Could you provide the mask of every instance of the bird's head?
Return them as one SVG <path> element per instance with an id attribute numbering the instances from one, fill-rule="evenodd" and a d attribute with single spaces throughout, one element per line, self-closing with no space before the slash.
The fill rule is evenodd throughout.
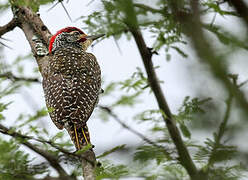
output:
<path id="1" fill-rule="evenodd" d="M 52 53 L 58 49 L 63 47 L 67 47 L 69 46 L 81 48 L 84 51 L 86 51 L 89 46 L 90 46 L 95 39 L 99 39 L 98 38 L 103 36 L 104 34 L 90 36 L 86 35 L 83 31 L 75 27 L 67 27 L 60 30 L 54 35 L 51 37 L 49 45 L 49 53 Z"/>

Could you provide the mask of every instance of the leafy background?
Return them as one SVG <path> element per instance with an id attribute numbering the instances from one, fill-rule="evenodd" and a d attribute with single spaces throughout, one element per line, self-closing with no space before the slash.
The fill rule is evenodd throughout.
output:
<path id="1" fill-rule="evenodd" d="M 183 27 L 173 19 L 168 2 L 164 0 L 150 1 L 133 1 L 138 21 L 131 19 L 125 18 L 125 8 L 130 1 L 115 1 L 111 0 L 78 2 L 74 1 L 29 1 L 21 0 L 17 2 L 30 6 L 36 12 L 40 6 L 39 12 L 44 22 L 53 33 L 66 26 L 77 26 L 90 34 L 105 33 L 106 37 L 101 41 L 96 43 L 89 51 L 95 54 L 102 68 L 104 93 L 101 97 L 99 104 L 89 122 L 91 137 L 98 159 L 102 164 L 97 170 L 97 178 L 128 179 L 189 179 L 188 174 L 180 164 L 178 160 L 176 150 L 162 119 L 163 113 L 158 108 L 155 100 L 147 81 L 147 77 L 138 51 L 132 36 L 128 30 L 126 24 L 140 27 L 146 42 L 156 52 L 153 56 L 153 62 L 167 100 L 184 140 L 198 168 L 205 172 L 209 172 L 209 179 L 246 179 L 247 163 L 247 113 L 247 109 L 243 108 L 212 71 L 210 66 L 199 57 L 189 37 L 184 34 Z M 37 147 L 49 152 L 66 168 L 68 173 L 79 178 L 81 173 L 80 162 L 75 158 L 62 153 L 57 147 L 65 149 L 69 152 L 75 151 L 66 132 L 57 130 L 48 117 L 40 82 L 41 78 L 27 42 L 20 29 L 15 29 L 2 37 L 0 72 L 2 76 L 0 83 L 0 117 L 1 121 L 0 148 L 0 179 L 38 179 L 58 175 L 43 158 L 22 144 L 30 143 Z M 230 4 L 225 1 L 201 0 L 202 25 L 204 32 L 216 58 L 230 75 L 229 77 L 233 84 L 239 86 L 247 97 L 247 86 L 245 82 L 248 76 L 247 65 L 247 27 Z M 1 25 L 7 23 L 12 17 L 8 1 L 0 1 Z M 3 127 L 8 127 L 7 132 L 11 133 L 16 132 L 28 137 L 12 137 L 4 135 Z M 189 7 L 189 1 L 181 1 L 186 12 L 192 11 Z M 20 81 L 19 77 L 24 77 L 24 81 Z M 221 71 L 221 67 L 216 66 L 217 70 Z M 66 7 L 69 17 L 62 5 Z"/>

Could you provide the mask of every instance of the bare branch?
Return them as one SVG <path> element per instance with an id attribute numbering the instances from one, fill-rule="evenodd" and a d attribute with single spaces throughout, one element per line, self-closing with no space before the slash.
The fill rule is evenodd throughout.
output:
<path id="1" fill-rule="evenodd" d="M 63 8 L 71 22 L 72 22 L 72 19 L 69 13 L 63 3 L 63 1 L 60 2 Z"/>
<path id="2" fill-rule="evenodd" d="M 53 168 L 57 171 L 59 175 L 62 180 L 72 180 L 72 179 L 65 171 L 59 163 L 57 158 L 53 155 L 48 152 L 43 150 L 39 148 L 27 141 L 22 141 L 21 143 L 38 154 L 45 158 Z M 1 124 L 0 125 L 0 132 L 7 135 L 11 136 L 15 138 L 27 138 L 27 136 L 21 135 L 21 134 L 14 131 L 13 130 L 6 127 Z"/>
<path id="3" fill-rule="evenodd" d="M 62 6 L 62 7 L 66 13 L 70 21 L 72 22 L 72 19 L 64 4 L 63 5 L 63 0 L 59 0 L 47 10 L 47 12 L 51 10 L 55 7 L 60 3 Z"/>
<path id="4" fill-rule="evenodd" d="M 0 26 L 0 37 L 6 33 L 13 30 L 17 25 L 18 27 L 18 20 L 17 22 L 16 18 L 13 18 L 10 22 L 3 26 Z"/>
<path id="5" fill-rule="evenodd" d="M 60 2 L 61 1 L 58 1 L 48 9 L 47 12 L 51 11 L 51 10 L 57 6 Z"/>
<path id="6" fill-rule="evenodd" d="M 23 81 L 30 82 L 41 83 L 39 79 L 37 78 L 30 78 L 22 77 L 18 77 L 14 75 L 10 72 L 5 72 L 7 73 L 0 74 L 0 78 L 5 78 L 9 79 L 13 81 Z"/>

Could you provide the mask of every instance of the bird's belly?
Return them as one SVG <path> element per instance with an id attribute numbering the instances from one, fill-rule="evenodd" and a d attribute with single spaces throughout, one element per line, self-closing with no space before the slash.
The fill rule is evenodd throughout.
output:
<path id="1" fill-rule="evenodd" d="M 91 79 L 90 80 L 83 76 L 78 77 L 74 75 L 66 74 L 62 73 L 58 73 L 49 81 L 50 83 L 49 88 L 47 92 L 48 96 L 46 98 L 48 102 L 47 104 L 55 110 L 51 112 L 51 117 L 54 117 L 55 121 L 61 124 L 65 124 L 67 122 L 72 122 L 80 126 L 86 123 L 90 116 L 95 106 L 96 102 L 98 98 L 98 89 L 95 82 Z"/>

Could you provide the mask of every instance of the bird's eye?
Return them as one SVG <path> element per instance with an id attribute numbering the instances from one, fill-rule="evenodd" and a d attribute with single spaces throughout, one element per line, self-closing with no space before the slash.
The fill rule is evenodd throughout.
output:
<path id="1" fill-rule="evenodd" d="M 76 31 L 75 30 L 74 35 L 80 35 L 80 32 Z"/>

